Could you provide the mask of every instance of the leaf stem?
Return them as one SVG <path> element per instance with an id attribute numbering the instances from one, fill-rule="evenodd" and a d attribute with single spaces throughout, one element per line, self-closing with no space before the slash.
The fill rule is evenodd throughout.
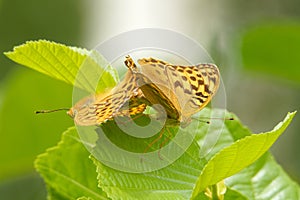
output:
<path id="1" fill-rule="evenodd" d="M 211 199 L 214 200 L 220 200 L 218 193 L 218 188 L 217 184 L 215 184 L 211 186 L 211 192 L 212 194 Z"/>

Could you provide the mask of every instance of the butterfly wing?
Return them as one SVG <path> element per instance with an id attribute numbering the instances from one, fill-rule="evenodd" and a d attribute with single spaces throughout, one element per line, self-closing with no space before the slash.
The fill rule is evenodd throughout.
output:
<path id="1" fill-rule="evenodd" d="M 219 83 L 219 72 L 217 67 L 212 64 L 201 64 L 194 66 L 178 66 L 167 63 L 163 61 L 150 58 L 143 58 L 138 61 L 141 66 L 141 73 L 148 78 L 152 85 L 148 84 L 147 92 L 143 89 L 142 89 L 145 96 L 148 91 L 152 89 L 158 93 L 158 96 L 151 99 L 156 98 L 160 101 L 164 101 L 167 106 L 163 105 L 167 111 L 176 113 L 177 118 L 175 119 L 184 121 L 207 105 L 217 90 Z"/>
<path id="2" fill-rule="evenodd" d="M 181 95 L 185 96 L 185 101 L 180 104 L 182 108 L 182 113 L 183 118 L 188 118 L 192 115 L 199 111 L 208 104 L 217 91 L 219 84 L 220 78 L 219 71 L 216 65 L 212 64 L 200 64 L 193 66 L 179 66 L 169 65 L 168 68 L 174 68 L 178 74 L 177 77 L 181 76 L 181 82 L 184 88 L 175 93 L 180 96 Z M 172 76 L 175 81 L 178 78 L 174 78 L 177 76 Z M 174 86 L 177 86 L 179 84 L 177 81 L 177 85 L 175 82 Z"/>
<path id="3" fill-rule="evenodd" d="M 124 79 L 114 88 L 110 91 L 106 93 L 102 94 L 98 94 L 87 97 L 78 102 L 70 111 L 70 115 L 74 117 L 74 120 L 77 125 L 85 126 L 98 125 L 117 116 L 133 115 L 136 114 L 141 113 L 146 109 L 146 105 L 137 100 L 143 95 L 137 85 L 136 75 L 132 73 L 131 68 L 126 74 Z"/>
<path id="4" fill-rule="evenodd" d="M 159 78 L 155 80 L 151 79 L 153 74 L 154 75 L 156 71 L 153 73 L 153 67 L 145 67 L 148 63 L 144 64 L 139 61 L 142 70 L 145 68 L 151 70 L 143 72 L 145 71 L 139 72 L 133 60 L 128 56 L 129 57 L 126 57 L 125 65 L 130 69 L 132 69 L 132 72 L 136 75 L 137 79 L 136 78 L 138 86 L 141 90 L 143 94 L 143 98 L 140 98 L 144 100 L 145 104 L 152 106 L 156 104 L 158 104 L 162 105 L 165 109 L 166 113 L 168 117 L 174 119 L 178 119 L 179 115 L 176 109 L 173 104 L 170 100 L 167 95 L 168 95 L 166 91 L 167 87 L 162 90 L 162 87 L 165 87 L 169 82 Z M 157 65 L 157 63 L 150 63 L 153 65 Z M 164 111 L 158 110 L 156 111 L 160 112 Z M 158 71 L 159 75 L 162 72 Z M 163 64 L 167 64 L 165 63 L 160 63 Z"/>
<path id="5" fill-rule="evenodd" d="M 153 104 L 159 104 L 164 107 L 168 117 L 172 119 L 179 120 L 180 116 L 178 110 L 179 112 L 179 105 L 176 96 L 176 94 L 173 87 L 172 82 L 169 78 L 168 74 L 169 72 L 166 66 L 169 64 L 163 61 L 150 58 L 144 58 L 137 60 L 141 68 L 140 73 L 140 77 L 139 81 L 140 81 L 139 87 L 140 87 L 144 94 L 146 99 Z"/>

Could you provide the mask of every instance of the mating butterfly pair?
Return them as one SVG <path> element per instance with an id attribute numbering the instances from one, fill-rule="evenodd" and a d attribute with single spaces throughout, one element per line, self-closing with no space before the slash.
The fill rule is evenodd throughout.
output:
<path id="1" fill-rule="evenodd" d="M 189 120 L 192 115 L 199 111 L 208 104 L 218 89 L 220 78 L 218 68 L 213 64 L 200 64 L 193 66 L 181 66 L 173 65 L 163 61 L 151 58 L 144 58 L 138 60 L 140 67 L 138 69 L 131 57 L 127 56 L 125 62 L 128 70 L 123 80 L 117 86 L 107 93 L 98 94 L 84 98 L 68 111 L 68 114 L 73 117 L 76 124 L 83 126 L 99 125 L 104 122 L 118 116 L 128 116 L 143 113 L 147 106 L 151 106 L 159 103 L 164 109 L 168 118 L 180 122 L 185 122 Z"/>

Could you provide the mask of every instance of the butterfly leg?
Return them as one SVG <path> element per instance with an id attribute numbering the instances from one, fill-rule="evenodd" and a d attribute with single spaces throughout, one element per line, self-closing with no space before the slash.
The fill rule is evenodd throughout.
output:
<path id="1" fill-rule="evenodd" d="M 164 133 L 165 127 L 163 127 L 163 128 L 159 134 L 159 136 L 153 140 L 150 144 L 149 143 L 145 149 L 144 148 L 143 154 L 147 153 L 152 146 L 160 140 L 161 140 L 162 137 Z M 141 159 L 141 162 L 143 162 L 143 156 Z"/>
<path id="2" fill-rule="evenodd" d="M 168 134 L 161 144 L 160 145 L 158 152 L 158 155 L 161 160 L 163 160 L 163 156 L 162 158 L 161 153 L 160 151 L 165 144 L 170 140 L 171 140 L 172 135 L 169 129 L 164 127 L 164 129 L 166 129 Z"/>
<path id="3" fill-rule="evenodd" d="M 163 158 L 160 153 L 160 151 L 166 143 L 170 140 L 171 136 L 171 134 L 169 130 L 170 129 L 166 129 L 168 133 L 167 137 L 165 137 L 167 138 L 163 140 L 165 141 L 161 141 L 163 142 L 159 145 L 159 149 L 157 154 L 158 154 L 159 159 L 163 160 Z"/>
<path id="4" fill-rule="evenodd" d="M 162 138 L 164 131 L 165 128 L 163 128 L 160 133 L 158 137 L 156 138 L 149 144 L 148 145 L 145 149 L 143 153 L 147 153 L 150 148 L 157 142 Z"/>
<path id="5" fill-rule="evenodd" d="M 132 115 L 127 116 L 123 116 L 127 118 L 128 119 L 122 120 L 124 121 L 118 120 L 121 122 L 118 122 L 125 126 L 129 123 L 131 122 L 135 122 L 133 121 L 143 116 L 143 114 L 136 114 L 138 115 L 130 116 Z"/>

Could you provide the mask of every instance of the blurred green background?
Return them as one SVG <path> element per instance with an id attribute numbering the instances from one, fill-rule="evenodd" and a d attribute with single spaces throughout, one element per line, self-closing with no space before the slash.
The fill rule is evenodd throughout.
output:
<path id="1" fill-rule="evenodd" d="M 164 28 L 180 32 L 195 39 L 205 47 L 219 66 L 227 92 L 227 108 L 239 116 L 243 123 L 255 132 L 265 131 L 270 129 L 282 119 L 288 111 L 300 110 L 300 0 L 291 0 L 241 1 L 236 0 L 220 1 L 179 0 L 151 1 L 130 0 L 126 1 L 108 0 L 56 0 L 48 1 L 30 0 L 26 1 L 18 0 L 0 0 L 0 52 L 9 51 L 15 46 L 23 43 L 28 40 L 46 39 L 74 46 L 84 47 L 90 49 L 102 41 L 120 33 L 137 28 L 153 27 L 158 28 Z M 34 110 L 66 107 L 71 106 L 72 87 L 20 66 L 9 60 L 1 52 L 0 59 L 0 199 L 45 199 L 46 193 L 43 182 L 35 172 L 33 168 L 33 161 L 37 155 L 44 152 L 46 148 L 53 146 L 60 140 L 61 133 L 74 122 L 64 113 L 55 113 L 35 116 Z M 299 113 L 287 131 L 271 149 L 277 160 L 294 180 L 300 182 L 300 150 L 299 146 L 300 136 L 300 118 Z"/>

